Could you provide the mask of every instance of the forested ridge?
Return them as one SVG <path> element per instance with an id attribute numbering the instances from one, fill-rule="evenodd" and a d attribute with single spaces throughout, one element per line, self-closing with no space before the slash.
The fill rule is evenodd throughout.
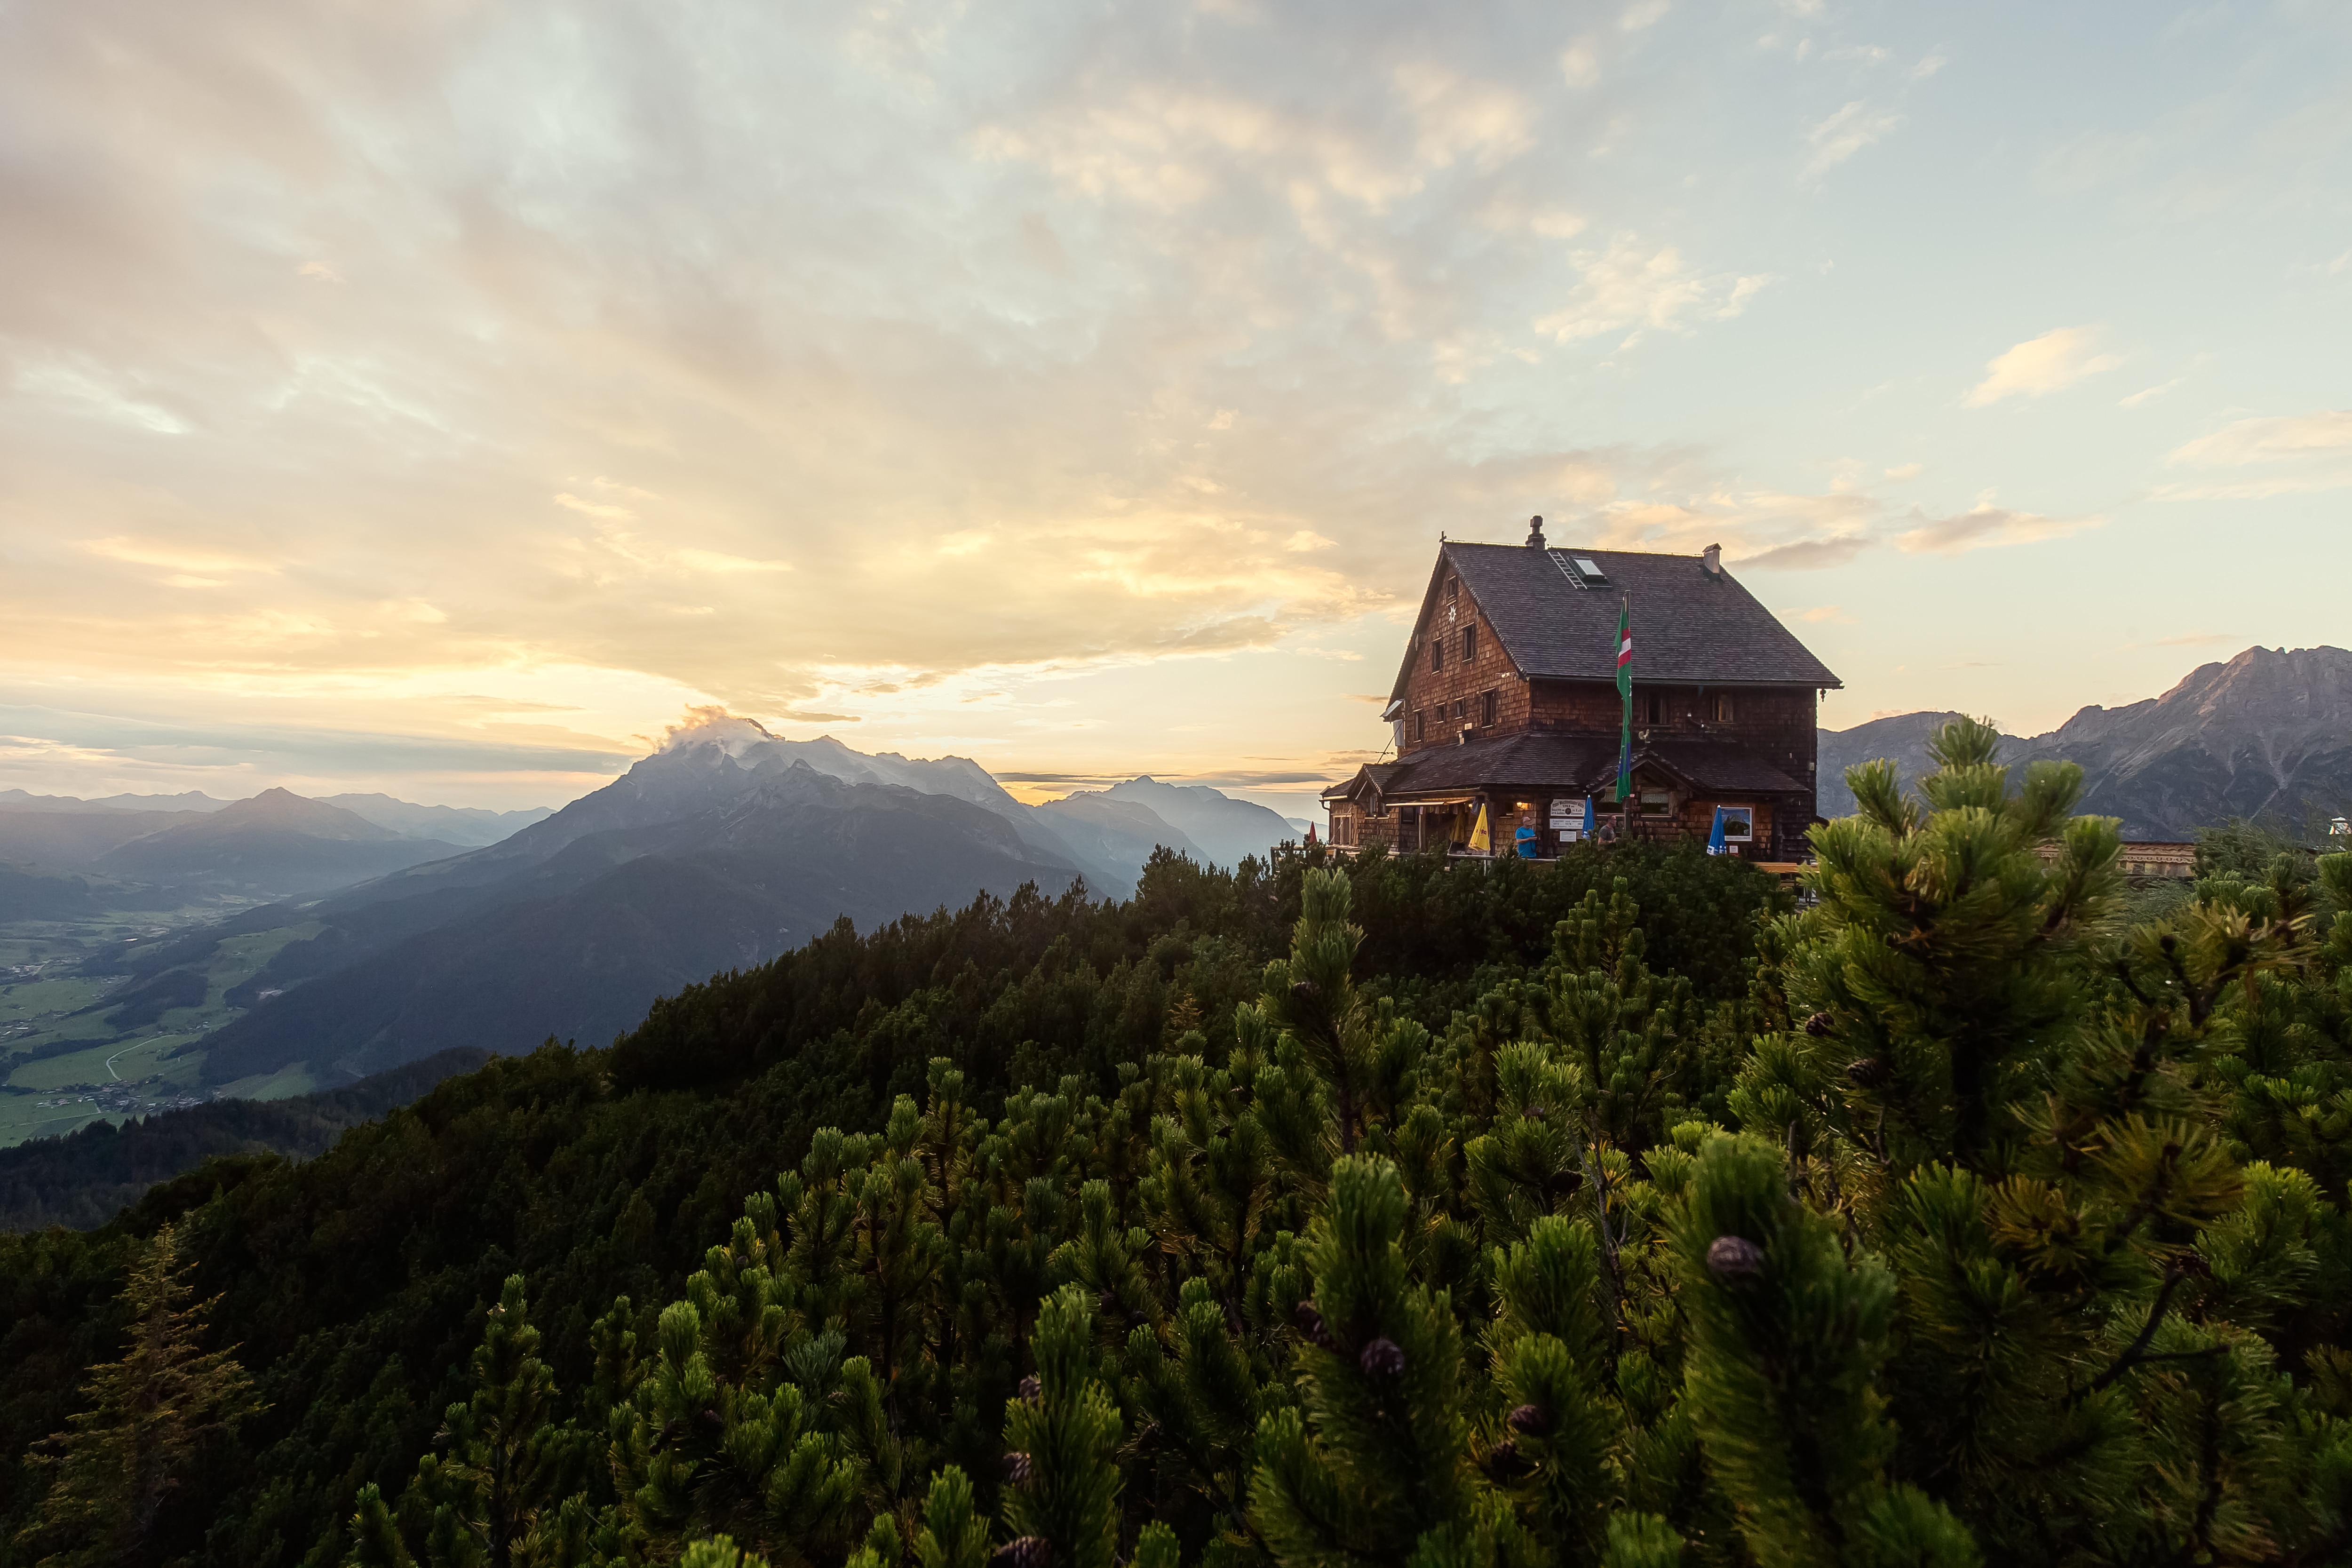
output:
<path id="1" fill-rule="evenodd" d="M 58 1225 L 87 1228 L 104 1223 L 156 1184 L 215 1156 L 271 1152 L 298 1156 L 317 1155 L 346 1129 L 414 1100 L 445 1078 L 479 1067 L 490 1055 L 478 1048 L 456 1047 L 343 1087 L 276 1100 L 226 1100 L 114 1121 L 97 1121 L 66 1136 L 39 1139 L 0 1150 L 0 1232 Z"/>
<path id="2" fill-rule="evenodd" d="M 0 1416 L 11 1451 L 6 1560 L 570 1563 L 768 1561 L 877 1568 L 1108 1568 L 1108 1564 L 2326 1563 L 2352 1551 L 2351 1231 L 2352 856 L 2210 877 L 2159 921 L 2132 918 L 2107 821 L 2073 817 L 2074 769 L 1998 767 L 1989 730 L 1946 730 L 1922 801 L 1898 795 L 1891 768 L 1854 770 L 1859 815 L 1819 831 L 1810 908 L 1738 862 L 1627 847 L 1482 873 L 1372 856 L 1334 867 L 1307 854 L 1224 875 L 1162 858 L 1123 905 L 1025 895 L 811 945 L 669 999 L 609 1051 L 551 1046 L 455 1079 L 309 1162 L 220 1160 L 156 1189 L 108 1227 L 0 1237 Z M 253 1386 L 223 1389 L 134 1535 L 74 1500 L 102 1454 L 126 1338 L 165 1364 L 185 1345 L 233 1352 Z"/>

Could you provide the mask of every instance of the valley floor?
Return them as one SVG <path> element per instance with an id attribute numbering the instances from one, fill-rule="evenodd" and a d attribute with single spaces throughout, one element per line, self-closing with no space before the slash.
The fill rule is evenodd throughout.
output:
<path id="1" fill-rule="evenodd" d="M 121 1027 L 100 1004 L 131 983 L 127 973 L 85 973 L 91 960 L 134 940 L 150 939 L 221 921 L 243 907 L 207 902 L 172 911 L 110 912 L 93 919 L 65 921 L 24 921 L 0 925 L 0 1147 L 215 1097 L 198 1086 L 204 1058 L 200 1052 L 173 1058 L 172 1052 L 241 1015 L 223 996 L 258 970 L 281 946 L 310 931 L 300 925 L 224 940 L 204 965 L 205 987 L 202 1000 Z M 302 1093 L 316 1087 L 299 1068 L 224 1086 L 220 1095 L 270 1100 Z"/>

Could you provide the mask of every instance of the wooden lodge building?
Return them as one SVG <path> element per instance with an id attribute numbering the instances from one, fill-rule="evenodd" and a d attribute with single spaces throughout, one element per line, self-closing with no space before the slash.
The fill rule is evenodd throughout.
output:
<path id="1" fill-rule="evenodd" d="M 1841 681 L 1722 566 L 1717 546 L 1698 555 L 1547 548 L 1538 518 L 1524 546 L 1443 542 L 1383 718 L 1391 725 L 1394 754 L 1325 791 L 1330 844 L 1342 851 L 1380 843 L 1404 851 L 1465 847 L 1484 805 L 1496 855 L 1513 855 L 1526 826 L 1532 854 L 1549 858 L 1582 830 L 1586 798 L 1595 801 L 1603 835 L 1708 837 L 1719 807 L 1727 807 L 1727 849 L 1759 860 L 1790 862 L 1807 853 L 1806 829 L 1816 820 L 1817 702 Z M 1615 683 L 1620 606 L 1631 606 L 1633 798 L 1617 801 L 1622 700 Z"/>

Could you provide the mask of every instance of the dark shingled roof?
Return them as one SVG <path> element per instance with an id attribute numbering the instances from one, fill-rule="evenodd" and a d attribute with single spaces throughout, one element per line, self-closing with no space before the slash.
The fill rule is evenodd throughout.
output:
<path id="1" fill-rule="evenodd" d="M 1385 797 L 1495 788 L 1586 792 L 1604 790 L 1615 777 L 1617 744 L 1604 738 L 1538 733 L 1524 733 L 1423 749 L 1397 763 L 1368 765 L 1353 779 L 1323 792 L 1327 799 L 1350 796 L 1367 780 Z M 1654 762 L 1698 789 L 1741 794 L 1796 793 L 1804 787 L 1786 773 L 1734 743 L 1703 741 L 1653 741 L 1635 747 L 1634 767 Z"/>
<path id="2" fill-rule="evenodd" d="M 1838 689 L 1843 683 L 1728 573 L 1710 574 L 1696 555 L 1446 542 L 1432 585 L 1430 605 L 1450 562 L 1521 674 L 1535 678 L 1614 680 L 1619 606 L 1630 597 L 1636 683 L 1780 685 Z M 1580 588 L 1568 565 L 1579 558 L 1594 561 L 1606 574 L 1606 583 Z M 1402 697 L 1415 655 L 1409 649 L 1393 691 Z"/>
<path id="3" fill-rule="evenodd" d="M 1760 794 L 1798 792 L 1805 787 L 1780 769 L 1735 745 L 1702 741 L 1655 740 L 1638 747 L 1634 755 L 1637 768 L 1644 760 L 1654 761 L 1699 789 Z"/>

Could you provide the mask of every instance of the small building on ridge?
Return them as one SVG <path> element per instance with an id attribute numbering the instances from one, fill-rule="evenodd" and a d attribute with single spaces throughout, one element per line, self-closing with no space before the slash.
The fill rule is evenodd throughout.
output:
<path id="1" fill-rule="evenodd" d="M 1717 546 L 1694 555 L 1548 547 L 1538 518 L 1524 546 L 1443 542 L 1386 708 L 1395 753 L 1325 791 L 1330 844 L 1343 850 L 1381 843 L 1406 852 L 1465 845 L 1483 805 L 1497 854 L 1554 855 L 1582 830 L 1588 796 L 1612 829 L 1643 837 L 1707 837 L 1722 809 L 1729 850 L 1762 861 L 1798 859 L 1816 814 L 1816 730 L 1819 696 L 1843 683 L 1723 567 Z M 1633 788 L 1629 802 L 1616 800 L 1622 701 L 1615 681 L 1620 608 L 1631 607 Z"/>

